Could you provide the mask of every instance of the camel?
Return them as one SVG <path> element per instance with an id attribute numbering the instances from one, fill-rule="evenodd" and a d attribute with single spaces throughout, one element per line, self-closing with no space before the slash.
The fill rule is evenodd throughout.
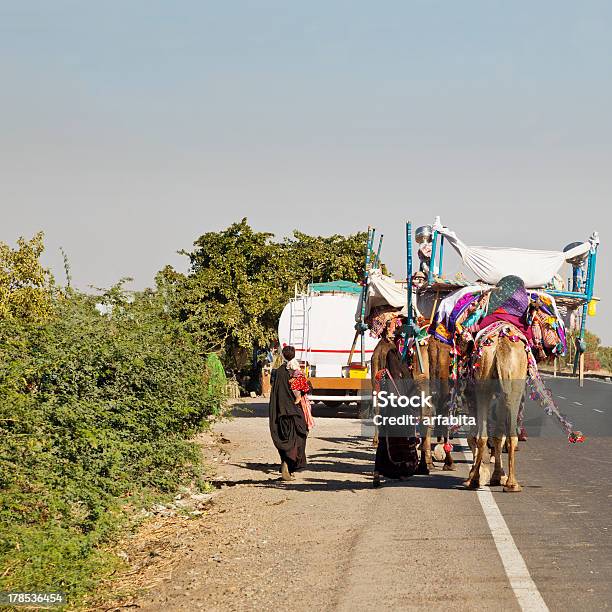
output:
<path id="1" fill-rule="evenodd" d="M 429 395 L 430 391 L 429 383 L 430 379 L 429 371 L 430 365 L 429 352 L 422 347 L 420 350 L 421 353 L 422 371 L 419 365 L 419 361 L 416 354 L 416 348 L 412 358 L 412 375 L 419 391 L 422 391 L 425 395 Z M 431 451 L 431 427 L 421 425 L 421 429 L 425 432 L 421 439 L 419 464 L 416 473 L 422 475 L 428 475 L 430 471 L 434 469 Z M 421 410 L 421 418 L 427 416 L 431 416 L 429 407 Z"/>
<path id="2" fill-rule="evenodd" d="M 518 492 L 522 490 L 516 478 L 515 455 L 518 444 L 517 415 L 524 391 L 528 365 L 528 359 L 524 343 L 519 339 L 522 335 L 516 327 L 508 323 L 496 330 L 489 337 L 490 343 L 481 347 L 480 364 L 474 371 L 474 379 L 468 398 L 469 412 L 476 412 L 476 431 L 468 440 L 474 454 L 474 462 L 464 486 L 470 489 L 477 489 L 480 485 L 480 469 L 483 461 L 489 435 L 489 427 L 492 423 L 495 465 L 489 484 L 495 486 L 502 484 L 505 492 Z M 508 441 L 508 477 L 503 481 L 502 450 L 506 436 Z M 493 393 L 498 393 L 495 414 L 492 414 Z"/>
<path id="3" fill-rule="evenodd" d="M 414 363 L 415 380 L 420 376 L 427 377 L 429 393 L 431 392 L 436 415 L 445 415 L 450 393 L 449 376 L 450 378 L 451 347 L 430 335 L 427 347 L 426 355 L 427 367 L 424 363 L 424 371 L 421 375 L 418 369 L 418 364 Z M 431 425 L 426 430 L 423 442 L 425 450 L 425 460 L 429 459 L 428 466 L 432 467 L 431 456 Z M 455 470 L 454 463 L 450 451 L 445 451 L 443 470 Z M 444 444 L 448 444 L 448 436 L 443 436 Z"/>
<path id="4" fill-rule="evenodd" d="M 427 396 L 432 390 L 436 414 L 444 414 L 450 395 L 449 377 L 450 373 L 451 347 L 431 335 L 426 346 L 420 346 L 422 372 L 415 350 L 411 359 L 411 370 L 419 391 L 423 391 Z M 397 321 L 392 320 L 391 325 L 386 328 L 372 355 L 370 370 L 373 390 L 377 388 L 375 378 L 378 371 L 385 368 L 387 353 L 392 346 L 392 342 L 397 326 Z M 422 426 L 423 432 L 419 465 L 416 473 L 426 475 L 434 468 L 431 449 L 431 426 Z M 431 301 L 431 297 L 421 295 L 417 292 L 414 304 L 417 315 L 431 321 L 438 306 L 438 300 Z M 453 460 L 450 452 L 445 452 L 444 470 L 454 470 Z M 373 438 L 373 446 L 378 446 L 378 432 L 376 429 Z M 426 408 L 427 412 L 422 412 L 421 417 L 434 416 Z M 448 443 L 448 437 L 444 436 L 444 443 Z M 375 414 L 379 414 L 376 407 Z"/>

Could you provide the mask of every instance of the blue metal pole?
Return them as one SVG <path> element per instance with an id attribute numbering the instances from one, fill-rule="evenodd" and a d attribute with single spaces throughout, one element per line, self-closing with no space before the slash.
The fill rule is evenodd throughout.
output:
<path id="1" fill-rule="evenodd" d="M 364 262 L 363 282 L 362 291 L 361 318 L 361 323 L 365 317 L 365 306 L 366 308 L 365 300 L 367 292 L 367 284 L 368 272 L 369 256 L 371 249 L 371 243 L 373 239 L 373 228 L 368 227 L 368 234 L 366 244 L 366 248 Z"/>
<path id="2" fill-rule="evenodd" d="M 444 245 L 445 239 L 443 234 L 440 241 L 439 266 L 438 264 L 438 276 L 442 276 L 443 260 L 444 249 Z"/>
<path id="3" fill-rule="evenodd" d="M 436 261 L 437 240 L 438 236 L 438 232 L 434 230 L 433 234 L 432 245 L 432 251 L 429 269 L 428 279 L 428 283 L 431 285 L 433 282 L 435 261 Z"/>
<path id="4" fill-rule="evenodd" d="M 590 284 L 588 292 L 588 297 L 589 301 L 592 299 L 594 291 L 595 275 L 596 271 L 597 253 L 597 247 L 596 247 L 592 254 L 592 259 L 590 275 Z"/>
<path id="5" fill-rule="evenodd" d="M 408 353 L 408 343 L 410 339 L 414 337 L 415 341 L 415 353 L 420 373 L 424 371 L 423 361 L 418 342 L 418 334 L 419 330 L 416 322 L 413 318 L 413 301 L 412 278 L 413 263 L 412 258 L 412 237 L 411 222 L 406 222 L 407 270 L 407 318 L 404 330 L 404 345 L 402 353 L 402 360 L 406 362 Z"/>
<path id="6" fill-rule="evenodd" d="M 368 225 L 368 231 L 364 261 L 364 267 L 362 279 L 361 302 L 360 317 L 355 326 L 356 331 L 349 355 L 348 364 L 350 367 L 354 353 L 358 337 L 362 333 L 364 326 L 365 310 L 366 306 L 367 294 L 368 264 L 368 256 L 371 250 L 372 228 Z"/>
<path id="7" fill-rule="evenodd" d="M 588 307 L 588 303 L 592 296 L 592 285 L 593 281 L 592 276 L 595 267 L 594 260 L 595 252 L 590 252 L 588 259 L 585 288 L 585 302 L 582 309 L 581 323 L 579 340 L 573 366 L 573 374 L 575 374 L 578 367 L 580 356 L 586 350 L 584 339 L 586 328 L 586 320 Z"/>
<path id="8" fill-rule="evenodd" d="M 365 262 L 364 279 L 364 284 L 360 325 L 361 347 L 361 365 L 365 366 L 365 343 L 364 339 L 365 327 L 364 321 L 365 317 L 365 311 L 368 288 L 367 282 L 369 277 L 370 259 L 375 234 L 375 230 L 373 227 L 370 233 L 368 230 L 368 239 Z"/>
<path id="9" fill-rule="evenodd" d="M 586 299 L 585 293 L 580 291 L 576 292 L 569 291 L 551 290 L 546 290 L 547 293 L 556 297 L 570 297 L 570 298 L 574 297 L 582 299 Z"/>
<path id="10" fill-rule="evenodd" d="M 406 224 L 406 234 L 407 256 L 407 308 L 408 306 L 407 321 L 408 325 L 410 326 L 412 322 L 412 247 L 411 224 L 409 220 Z"/>
<path id="11" fill-rule="evenodd" d="M 402 352 L 402 360 L 405 361 L 407 357 L 408 349 L 408 342 L 411 335 L 412 313 L 412 243 L 411 222 L 406 222 L 406 251 L 407 273 L 406 279 L 407 281 L 407 315 L 406 324 L 404 330 L 404 344 Z"/>

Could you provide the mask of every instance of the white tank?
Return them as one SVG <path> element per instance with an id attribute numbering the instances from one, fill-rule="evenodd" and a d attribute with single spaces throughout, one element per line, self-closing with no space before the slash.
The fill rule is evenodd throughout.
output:
<path id="1" fill-rule="evenodd" d="M 310 373 L 317 377 L 341 377 L 343 373 L 342 368 L 347 366 L 355 331 L 355 317 L 359 295 L 345 293 L 315 294 L 295 297 L 284 307 L 279 321 L 278 332 L 280 347 L 291 344 L 296 350 L 296 357 L 310 366 L 316 366 Z M 369 363 L 373 351 L 378 341 L 366 331 L 364 335 L 365 359 Z M 352 361 L 359 362 L 361 357 L 361 339 L 358 337 Z"/>

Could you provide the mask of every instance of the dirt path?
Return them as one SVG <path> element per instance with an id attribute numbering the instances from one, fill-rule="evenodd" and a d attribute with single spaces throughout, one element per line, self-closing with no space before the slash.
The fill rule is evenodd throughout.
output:
<path id="1" fill-rule="evenodd" d="M 216 429 L 228 441 L 222 445 L 228 456 L 218 458 L 218 480 L 225 483 L 186 549 L 182 549 L 180 562 L 155 588 L 130 605 L 145 610 L 301 610 L 307 607 L 319 610 L 429 609 L 484 610 L 497 606 L 509 611 L 517 607 L 475 495 L 457 488 L 465 473 L 465 466 L 460 464 L 458 472 L 436 472 L 432 477 L 419 477 L 375 490 L 370 487 L 373 451 L 368 440 L 361 437 L 360 421 L 344 418 L 319 418 L 308 444 L 309 468 L 290 484 L 279 482 L 277 456 L 269 438 L 265 404 L 250 404 L 255 413 L 219 425 Z"/>

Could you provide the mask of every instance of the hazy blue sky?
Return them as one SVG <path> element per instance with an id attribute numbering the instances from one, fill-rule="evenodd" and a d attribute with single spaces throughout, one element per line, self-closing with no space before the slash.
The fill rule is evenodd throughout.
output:
<path id="1" fill-rule="evenodd" d="M 310 233 L 349 233 L 373 224 L 385 234 L 384 256 L 397 276 L 404 273 L 403 223 L 410 218 L 416 225 L 432 221 L 436 213 L 468 243 L 556 249 L 598 230 L 602 237 L 596 291 L 603 299 L 590 326 L 611 345 L 610 233 L 612 187 L 612 2 L 566 2 L 430 1 L 374 2 L 208 2 L 0 0 L 0 172 L 1 240 L 13 243 L 17 236 L 46 230 L 49 263 L 61 273 L 60 244 L 68 251 L 77 285 L 109 285 L 122 276 L 135 276 L 137 288 L 150 284 L 155 272 L 167 263 L 185 268 L 176 250 L 189 247 L 202 232 L 221 228 L 246 215 L 256 228 L 287 235 L 294 227 Z"/>

